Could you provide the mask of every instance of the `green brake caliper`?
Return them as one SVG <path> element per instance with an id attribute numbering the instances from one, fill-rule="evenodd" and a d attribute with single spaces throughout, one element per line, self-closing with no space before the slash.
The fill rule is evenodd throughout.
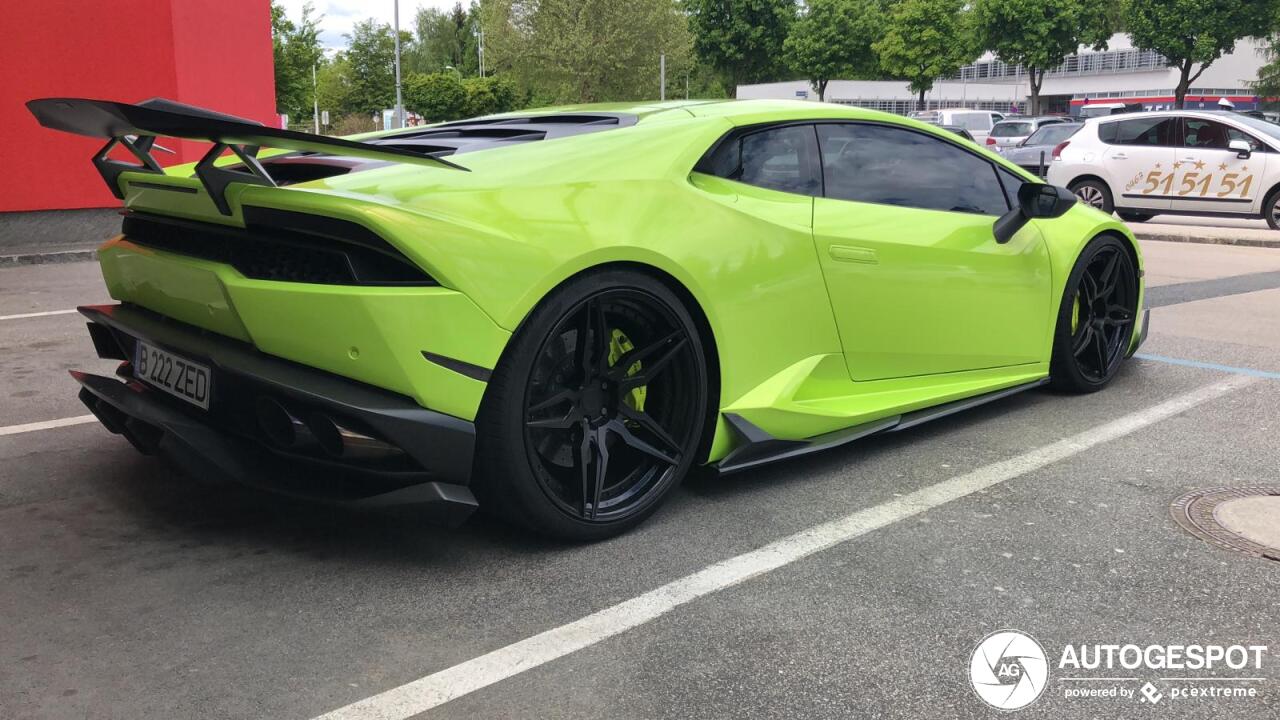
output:
<path id="1" fill-rule="evenodd" d="M 1081 309 L 1080 302 L 1079 293 L 1077 293 L 1074 300 L 1072 316 L 1071 333 L 1073 338 L 1078 328 Z"/>
<path id="2" fill-rule="evenodd" d="M 625 353 L 634 349 L 634 345 L 622 330 L 612 329 L 609 347 L 608 363 L 612 368 Z M 647 386 L 642 386 L 632 390 L 625 398 L 633 409 L 643 412 Z M 628 377 L 633 376 L 641 370 L 641 361 L 636 361 L 625 371 Z"/>

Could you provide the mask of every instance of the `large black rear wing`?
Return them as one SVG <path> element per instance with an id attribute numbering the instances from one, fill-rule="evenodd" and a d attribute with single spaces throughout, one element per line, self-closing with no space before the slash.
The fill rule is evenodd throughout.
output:
<path id="1" fill-rule="evenodd" d="M 464 167 L 437 157 L 404 149 L 269 127 L 253 121 L 157 97 L 138 104 L 78 98 L 48 98 L 28 101 L 27 106 L 42 126 L 75 134 L 110 139 L 91 160 L 117 198 L 124 198 L 118 176 L 124 172 L 163 174 L 163 170 L 151 154 L 158 136 L 213 142 L 213 146 L 195 166 L 195 173 L 222 214 L 232 214 L 224 194 L 228 185 L 235 182 L 271 186 L 278 185 L 256 157 L 261 147 L 313 152 L 443 167 L 466 171 Z M 229 150 L 241 161 L 243 168 L 217 167 L 213 162 Z M 118 146 L 123 146 L 138 160 L 137 164 L 111 159 L 108 154 Z"/>

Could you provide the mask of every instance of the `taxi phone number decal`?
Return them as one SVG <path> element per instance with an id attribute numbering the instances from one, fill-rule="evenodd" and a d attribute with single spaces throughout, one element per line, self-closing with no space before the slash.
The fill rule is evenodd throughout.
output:
<path id="1" fill-rule="evenodd" d="M 1201 197 L 1208 197 L 1212 187 L 1214 191 L 1214 197 L 1222 198 L 1235 194 L 1242 198 L 1247 197 L 1254 177 L 1253 173 L 1247 173 L 1248 167 L 1244 166 L 1240 169 L 1247 172 L 1200 173 L 1199 168 L 1203 167 L 1205 163 L 1198 162 L 1193 164 L 1198 170 L 1183 172 L 1179 182 L 1177 169 L 1182 163 L 1174 164 L 1175 171 L 1166 172 L 1158 168 L 1144 173 L 1138 173 L 1126 186 L 1126 192 L 1143 183 L 1141 194 L 1146 195 L 1152 194 L 1186 196 L 1194 194 Z M 1226 169 L 1225 164 L 1219 166 L 1220 171 Z"/>

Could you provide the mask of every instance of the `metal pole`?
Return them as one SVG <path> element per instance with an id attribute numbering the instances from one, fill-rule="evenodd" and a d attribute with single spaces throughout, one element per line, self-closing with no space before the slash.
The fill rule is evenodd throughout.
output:
<path id="1" fill-rule="evenodd" d="M 484 78 L 486 74 L 485 66 L 484 47 L 484 32 L 482 26 L 478 33 L 478 54 L 479 74 L 481 78 Z"/>
<path id="2" fill-rule="evenodd" d="M 319 134 L 318 90 L 316 64 L 313 62 L 313 110 L 314 130 L 315 134 Z"/>
<path id="3" fill-rule="evenodd" d="M 394 0 L 394 30 L 395 52 L 395 107 L 394 112 L 396 128 L 404 128 L 404 110 L 402 102 L 401 73 L 401 55 L 399 23 L 399 0 Z"/>
<path id="4" fill-rule="evenodd" d="M 665 101 L 665 92 L 666 88 L 665 73 L 665 53 L 660 54 L 660 100 Z"/>

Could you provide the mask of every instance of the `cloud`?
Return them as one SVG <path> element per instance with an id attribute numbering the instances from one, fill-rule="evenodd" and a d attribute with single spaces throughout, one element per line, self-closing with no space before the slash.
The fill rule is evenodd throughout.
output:
<path id="1" fill-rule="evenodd" d="M 320 24 L 320 42 L 327 50 L 334 51 L 344 48 L 348 44 L 344 35 L 350 33 L 355 23 L 371 17 L 382 23 L 393 24 L 394 0 L 310 0 L 317 14 L 324 16 Z M 457 0 L 400 0 L 400 23 L 402 31 L 410 29 L 418 8 L 431 7 L 443 9 L 451 8 Z M 295 20 L 301 17 L 303 7 L 309 0 L 278 0 L 289 18 Z M 465 7 L 470 2 L 463 2 Z"/>

